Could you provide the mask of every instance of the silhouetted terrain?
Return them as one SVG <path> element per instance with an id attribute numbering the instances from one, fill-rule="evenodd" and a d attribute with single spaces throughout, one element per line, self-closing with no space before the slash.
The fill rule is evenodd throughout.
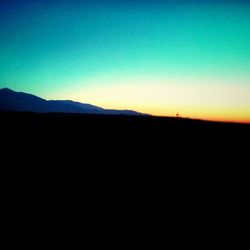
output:
<path id="1" fill-rule="evenodd" d="M 45 148 L 53 146 L 63 148 L 69 147 L 70 151 L 74 146 L 76 151 L 87 147 L 99 148 L 105 145 L 122 145 L 129 150 L 132 147 L 137 148 L 138 152 L 142 148 L 155 150 L 157 148 L 162 151 L 169 149 L 172 150 L 188 151 L 192 148 L 200 151 L 203 147 L 207 149 L 213 150 L 213 148 L 234 148 L 249 142 L 250 129 L 250 125 L 246 124 L 211 122 L 196 120 L 176 118 L 165 118 L 149 116 L 122 116 L 69 114 L 65 114 L 55 113 L 47 114 L 16 112 L 0 112 L 1 126 L 1 133 L 5 137 L 5 142 L 13 147 L 21 146 L 29 142 L 28 147 L 31 145 L 41 145 L 45 142 Z"/>
<path id="2" fill-rule="evenodd" d="M 211 122 L 196 120 L 176 118 L 165 118 L 142 115 L 134 111 L 107 110 L 96 106 L 70 101 L 48 101 L 32 95 L 20 92 L 15 92 L 9 89 L 0 89 L 0 107 L 1 135 L 2 155 L 7 157 L 7 161 L 16 160 L 34 163 L 40 162 L 47 167 L 49 162 L 53 162 L 53 165 L 64 165 L 85 166 L 96 161 L 112 162 L 116 165 L 125 164 L 130 167 L 134 164 L 144 167 L 149 165 L 168 166 L 173 162 L 178 165 L 181 161 L 184 169 L 187 165 L 204 164 L 208 162 L 212 167 L 219 162 L 215 159 L 221 159 L 221 165 L 226 160 L 234 160 L 238 162 L 248 155 L 248 146 L 250 139 L 250 125 L 242 124 Z"/>
<path id="3" fill-rule="evenodd" d="M 127 110 L 114 110 L 101 108 L 93 105 L 71 101 L 72 100 L 50 100 L 48 101 L 39 97 L 29 94 L 21 92 L 16 92 L 12 90 L 7 88 L 2 88 L 4 89 L 0 89 L 0 111 L 19 111 L 26 112 L 49 113 L 55 112 L 60 113 L 71 113 L 92 114 L 96 114 L 122 115 L 120 114 L 129 115 L 143 115 L 135 111 Z"/>
<path id="4" fill-rule="evenodd" d="M 6 170 L 8 174 L 7 184 L 12 183 L 7 189 L 12 188 L 14 193 L 22 186 L 27 186 L 24 192 L 20 190 L 22 198 L 24 193 L 31 193 L 33 198 L 37 196 L 37 190 L 43 191 L 47 189 L 47 195 L 52 201 L 57 198 L 60 192 L 62 201 L 66 195 L 80 202 L 88 194 L 93 200 L 101 193 L 105 200 L 107 193 L 114 193 L 113 201 L 129 190 L 129 195 L 136 201 L 143 197 L 146 201 L 149 195 L 164 203 L 171 195 L 174 204 L 185 196 L 185 201 L 178 208 L 180 212 L 190 201 L 190 195 L 194 197 L 196 203 L 200 204 L 202 198 L 206 207 L 212 190 L 213 199 L 219 202 L 226 197 L 230 198 L 236 188 L 246 190 L 244 178 L 248 178 L 249 153 L 250 125 L 227 123 L 221 123 L 184 119 L 143 116 L 117 116 L 66 114 L 48 114 L 13 112 L 1 112 L 0 116 L 1 138 L 1 170 Z"/>
<path id="5" fill-rule="evenodd" d="M 248 154 L 248 146 L 250 139 L 250 125 L 244 124 L 212 122 L 197 120 L 177 118 L 167 118 L 142 115 L 133 111 L 106 110 L 96 106 L 68 101 L 47 101 L 38 97 L 24 93 L 15 92 L 8 89 L 1 89 L 0 95 L 0 119 L 2 155 L 7 157 L 8 161 L 18 159 L 33 163 L 42 162 L 44 166 L 48 167 L 48 161 L 63 165 L 66 161 L 68 165 L 86 166 L 91 158 L 91 162 L 100 161 L 109 161 L 119 165 L 125 163 L 128 167 L 132 164 L 143 166 L 150 164 L 163 166 L 182 162 L 182 166 L 207 163 L 213 166 L 218 163 L 217 158 L 221 159 L 221 164 L 227 160 L 242 161 Z M 33 112 L 20 112 L 29 110 Z"/>

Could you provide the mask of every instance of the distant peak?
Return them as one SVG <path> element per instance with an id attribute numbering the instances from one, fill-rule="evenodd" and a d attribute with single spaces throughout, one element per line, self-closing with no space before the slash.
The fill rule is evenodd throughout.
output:
<path id="1" fill-rule="evenodd" d="M 14 91 L 8 88 L 3 88 L 1 89 L 0 90 L 0 91 L 9 92 L 14 92 Z"/>

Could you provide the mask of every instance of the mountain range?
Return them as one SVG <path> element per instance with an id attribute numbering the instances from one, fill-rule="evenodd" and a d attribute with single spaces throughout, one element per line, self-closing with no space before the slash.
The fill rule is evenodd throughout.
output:
<path id="1" fill-rule="evenodd" d="M 112 115 L 143 115 L 143 114 L 135 111 L 129 110 L 120 110 L 106 109 L 96 106 L 89 104 L 82 103 L 69 100 L 46 100 L 41 98 L 37 96 L 26 93 L 20 92 L 16 92 L 12 90 L 7 88 L 2 88 L 4 89 L 0 89 L 0 111 L 18 111 L 25 112 L 48 113 L 74 113 L 89 114 Z"/>

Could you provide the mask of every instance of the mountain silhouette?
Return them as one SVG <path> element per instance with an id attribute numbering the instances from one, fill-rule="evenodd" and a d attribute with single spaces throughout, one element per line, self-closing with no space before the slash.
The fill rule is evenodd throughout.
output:
<path id="1" fill-rule="evenodd" d="M 21 92 L 16 92 L 12 90 L 7 88 L 2 88 L 4 89 L 0 89 L 0 111 L 20 111 L 25 112 L 23 111 L 42 113 L 71 113 L 94 114 L 99 114 L 106 115 L 104 114 L 115 115 L 143 115 L 135 111 L 129 110 L 118 110 L 106 109 L 96 106 L 89 104 L 82 103 L 69 100 L 46 100 L 34 95 L 29 94 Z"/>

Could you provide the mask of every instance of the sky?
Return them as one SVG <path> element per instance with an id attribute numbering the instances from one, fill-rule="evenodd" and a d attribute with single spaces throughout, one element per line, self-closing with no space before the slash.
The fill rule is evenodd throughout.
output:
<path id="1" fill-rule="evenodd" d="M 12 0 L 0 0 L 0 88 L 5 87 L 34 94 L 47 99 L 69 99 L 101 106 L 105 108 L 130 109 L 162 116 L 175 116 L 177 112 L 183 117 L 217 120 L 250 122 L 250 1 L 238 0 L 164 0 L 140 0 L 95 0 L 89 1 L 71 0 Z"/>

